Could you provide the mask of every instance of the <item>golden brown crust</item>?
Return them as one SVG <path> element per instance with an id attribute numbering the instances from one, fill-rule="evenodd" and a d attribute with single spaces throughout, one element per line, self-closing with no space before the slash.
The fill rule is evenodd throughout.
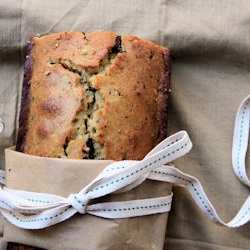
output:
<path id="1" fill-rule="evenodd" d="M 94 32 L 88 35 L 76 32 L 65 32 L 31 39 L 28 62 L 29 67 L 24 68 L 29 80 L 24 80 L 23 92 L 26 97 L 22 99 L 19 130 L 16 150 L 40 156 L 71 158 L 89 158 L 123 160 L 121 159 L 141 159 L 160 141 L 166 137 L 167 112 L 169 100 L 170 76 L 170 57 L 169 50 L 153 43 L 133 36 L 119 36 L 113 32 Z"/>

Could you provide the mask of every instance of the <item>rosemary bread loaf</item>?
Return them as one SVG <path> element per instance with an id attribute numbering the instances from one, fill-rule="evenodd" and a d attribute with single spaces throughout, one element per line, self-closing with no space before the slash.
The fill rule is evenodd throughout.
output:
<path id="1" fill-rule="evenodd" d="M 132 159 L 137 160 L 142 158 L 158 143 L 166 137 L 170 86 L 170 53 L 168 49 L 149 41 L 144 40 L 134 36 L 120 36 L 114 32 L 98 32 L 87 34 L 76 32 L 65 32 L 47 35 L 42 37 L 33 37 L 29 40 L 25 65 L 18 135 L 15 150 L 38 156 L 81 159 L 108 159 L 119 160 Z"/>

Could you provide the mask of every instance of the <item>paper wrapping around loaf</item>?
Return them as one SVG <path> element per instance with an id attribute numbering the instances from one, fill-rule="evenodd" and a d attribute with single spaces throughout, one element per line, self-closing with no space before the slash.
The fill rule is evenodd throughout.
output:
<path id="1" fill-rule="evenodd" d="M 16 148 L 18 151 L 40 156 L 80 159 L 105 159 L 122 160 L 129 159 L 140 160 L 158 143 L 167 136 L 167 114 L 169 101 L 170 81 L 170 53 L 168 49 L 149 41 L 144 40 L 134 36 L 121 36 L 113 32 L 95 32 L 88 34 L 77 32 L 64 32 L 44 36 L 40 38 L 36 37 L 31 38 L 28 46 L 25 67 L 18 136 Z"/>
<path id="2" fill-rule="evenodd" d="M 68 220 L 56 225 L 40 230 L 27 230 L 18 228 L 6 221 L 4 227 L 4 236 L 5 240 L 34 246 L 52 250 L 81 250 L 85 249 L 92 250 L 116 250 L 131 249 L 144 250 L 153 249 L 158 250 L 163 249 L 168 213 L 151 215 L 125 219 L 105 219 L 89 215 L 76 215 Z M 113 161 L 83 160 L 79 160 L 59 159 L 33 156 L 14 151 L 13 149 L 7 149 L 5 154 L 6 156 L 6 167 L 7 187 L 15 189 L 56 194 L 65 197 L 72 193 L 78 192 L 99 174 L 102 169 Z M 109 195 L 105 198 L 106 201 L 121 200 L 126 200 L 164 196 L 170 194 L 171 190 L 171 184 L 163 183 L 150 180 L 146 180 L 143 184 L 132 190 L 123 194 Z"/>

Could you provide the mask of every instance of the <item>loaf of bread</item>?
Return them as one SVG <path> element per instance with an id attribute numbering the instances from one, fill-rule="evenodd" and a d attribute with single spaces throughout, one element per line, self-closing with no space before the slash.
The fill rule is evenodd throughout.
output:
<path id="1" fill-rule="evenodd" d="M 88 34 L 77 32 L 63 32 L 39 37 L 34 37 L 29 40 L 25 66 L 21 106 L 19 118 L 19 128 L 16 146 L 15 150 L 38 156 L 81 159 L 105 159 L 122 160 L 129 159 L 140 160 L 158 143 L 166 137 L 170 86 L 170 53 L 168 49 L 149 41 L 144 40 L 134 36 L 120 36 L 113 32 L 95 32 Z"/>

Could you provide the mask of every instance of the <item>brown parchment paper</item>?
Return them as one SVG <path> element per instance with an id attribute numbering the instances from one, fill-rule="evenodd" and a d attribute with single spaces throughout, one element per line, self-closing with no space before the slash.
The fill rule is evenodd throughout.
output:
<path id="1" fill-rule="evenodd" d="M 4 222 L 4 240 L 7 241 L 20 243 L 39 247 L 52 250 L 77 250 L 108 249 L 112 250 L 133 249 L 157 249 L 163 249 L 168 213 L 131 218 L 119 219 L 105 219 L 89 215 L 82 215 L 78 214 L 66 221 L 45 229 L 33 230 L 27 230 L 18 228 L 10 223 L 6 220 Z M 78 192 L 98 175 L 104 167 L 113 162 L 107 160 L 103 161 L 91 160 L 74 160 L 37 157 L 17 152 L 13 148 L 5 150 L 6 166 L 6 185 L 8 188 L 47 193 L 50 193 L 66 197 L 71 193 Z M 137 188 L 123 194 L 111 195 L 107 196 L 101 199 L 107 201 L 155 197 L 170 194 L 171 188 L 171 184 L 147 180 Z"/>

